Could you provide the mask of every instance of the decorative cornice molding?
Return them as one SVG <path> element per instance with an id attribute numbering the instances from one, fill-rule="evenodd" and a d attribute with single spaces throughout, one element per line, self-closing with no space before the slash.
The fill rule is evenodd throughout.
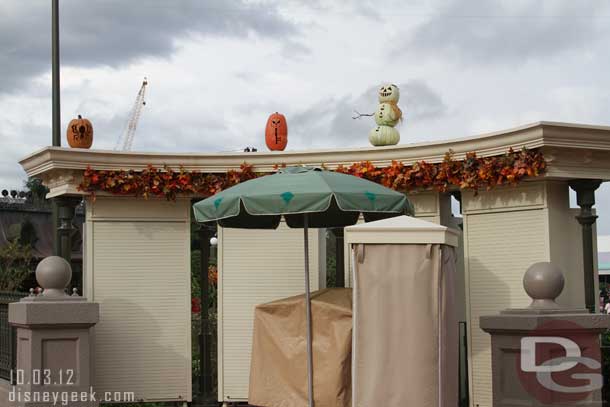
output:
<path id="1" fill-rule="evenodd" d="M 388 166 L 394 159 L 408 165 L 421 161 L 433 163 L 441 162 L 450 149 L 455 159 L 463 159 L 468 152 L 476 152 L 479 158 L 504 154 L 511 148 L 518 150 L 524 147 L 528 149 L 542 148 L 549 164 L 546 177 L 567 178 L 581 177 L 588 178 L 610 179 L 610 167 L 606 163 L 610 162 L 610 127 L 548 122 L 539 122 L 511 129 L 466 138 L 382 147 L 373 147 L 296 151 L 240 153 L 163 153 L 125 152 L 47 147 L 24 158 L 19 162 L 29 176 L 38 176 L 57 183 L 55 191 L 51 191 L 51 196 L 74 192 L 75 188 L 68 187 L 80 181 L 80 172 L 90 166 L 98 170 L 143 170 L 149 165 L 161 168 L 165 165 L 176 169 L 182 166 L 185 170 L 206 173 L 223 173 L 229 170 L 237 170 L 245 161 L 257 171 L 264 172 L 272 171 L 275 164 L 298 165 L 325 165 L 332 170 L 340 165 L 348 166 L 355 162 L 369 161 L 376 166 Z M 75 179 L 58 178 L 55 172 L 67 172 Z"/>

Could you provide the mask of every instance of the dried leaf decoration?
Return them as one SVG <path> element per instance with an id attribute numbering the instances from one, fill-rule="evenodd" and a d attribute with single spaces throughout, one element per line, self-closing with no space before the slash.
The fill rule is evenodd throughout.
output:
<path id="1" fill-rule="evenodd" d="M 455 160 L 453 151 L 448 151 L 440 163 L 428 163 L 422 160 L 409 165 L 396 161 L 385 167 L 377 167 L 368 161 L 354 163 L 348 167 L 340 165 L 335 171 L 356 176 L 373 181 L 398 191 L 406 192 L 416 190 L 433 189 L 443 192 L 453 188 L 473 190 L 477 193 L 481 189 L 488 190 L 501 185 L 516 185 L 526 177 L 537 177 L 544 174 L 547 165 L 541 151 L 523 149 L 518 151 L 509 150 L 505 155 L 479 158 L 474 152 L 467 153 L 463 160 Z M 126 195 L 141 196 L 147 198 L 151 196 L 165 197 L 169 200 L 175 200 L 178 194 L 194 194 L 202 196 L 209 196 L 244 181 L 268 174 L 254 172 L 252 165 L 243 163 L 238 170 L 231 170 L 225 173 L 207 174 L 194 171 L 187 171 L 182 167 L 175 171 L 165 165 L 162 170 L 150 165 L 140 172 L 119 170 L 115 171 L 97 170 L 87 167 L 83 175 L 83 180 L 78 190 L 93 193 L 102 191 L 117 195 Z M 283 168 L 287 164 L 276 164 L 273 169 Z"/>

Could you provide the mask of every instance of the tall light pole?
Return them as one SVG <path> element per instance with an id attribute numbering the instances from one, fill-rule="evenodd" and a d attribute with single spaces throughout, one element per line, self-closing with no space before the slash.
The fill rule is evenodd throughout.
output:
<path id="1" fill-rule="evenodd" d="M 60 68 L 59 53 L 60 49 L 59 40 L 59 0 L 52 0 L 51 48 L 52 78 L 52 146 L 61 146 L 60 125 L 61 127 L 60 102 Z M 60 233 L 58 229 L 59 223 L 58 205 L 56 199 L 52 199 L 51 205 L 52 209 L 53 241 L 53 255 L 61 255 Z"/>
<path id="2" fill-rule="evenodd" d="M 72 225 L 76 207 L 82 199 L 68 196 L 62 196 L 64 197 L 52 198 L 52 205 L 53 227 L 54 232 L 53 249 L 54 255 L 60 256 L 70 263 L 72 250 L 71 239 L 74 229 Z M 60 51 L 59 28 L 59 0 L 52 0 L 52 112 L 52 146 L 61 147 L 61 125 L 60 102 Z"/>
<path id="3" fill-rule="evenodd" d="M 61 142 L 60 129 L 61 125 L 60 102 L 60 53 L 59 30 L 59 0 L 52 0 L 52 146 L 61 146 Z"/>

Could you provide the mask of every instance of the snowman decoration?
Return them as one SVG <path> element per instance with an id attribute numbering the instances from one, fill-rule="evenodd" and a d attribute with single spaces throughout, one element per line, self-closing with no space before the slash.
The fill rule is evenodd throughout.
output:
<path id="1" fill-rule="evenodd" d="M 369 140 L 373 146 L 379 146 L 396 145 L 400 140 L 400 133 L 394 128 L 398 122 L 402 120 L 402 112 L 397 105 L 400 96 L 399 89 L 395 84 L 387 84 L 380 87 L 378 91 L 378 96 L 379 104 L 376 111 L 373 115 L 377 126 L 369 132 Z"/>

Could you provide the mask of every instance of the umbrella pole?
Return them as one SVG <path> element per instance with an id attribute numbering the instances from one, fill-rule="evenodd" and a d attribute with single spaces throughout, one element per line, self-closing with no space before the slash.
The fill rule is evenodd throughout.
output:
<path id="1" fill-rule="evenodd" d="M 304 213 L 304 247 L 305 269 L 305 291 L 307 333 L 307 362 L 308 384 L 308 407 L 314 407 L 313 394 L 313 361 L 312 338 L 311 304 L 310 286 L 309 265 L 308 217 L 308 215 Z"/>

